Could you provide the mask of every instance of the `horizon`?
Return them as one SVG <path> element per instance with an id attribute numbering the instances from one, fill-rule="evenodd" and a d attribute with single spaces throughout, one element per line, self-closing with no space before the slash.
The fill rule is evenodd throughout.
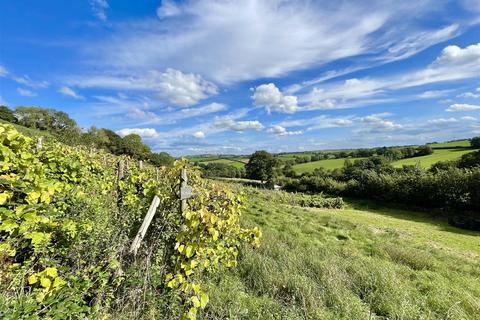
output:
<path id="1" fill-rule="evenodd" d="M 92 0 L 82 2 L 0 3 L 0 104 L 13 108 L 18 105 L 49 107 L 66 112 L 83 128 L 93 126 L 109 128 L 121 135 L 136 133 L 156 152 L 165 151 L 177 157 L 212 154 L 223 155 L 246 155 L 261 149 L 274 153 L 299 152 L 423 144 L 469 138 L 480 134 L 480 1 L 418 1 L 411 5 L 392 1 L 345 2 L 341 3 L 275 0 L 242 2 L 205 0 L 195 1 L 144 1 L 140 3 L 127 3 L 109 0 Z"/>

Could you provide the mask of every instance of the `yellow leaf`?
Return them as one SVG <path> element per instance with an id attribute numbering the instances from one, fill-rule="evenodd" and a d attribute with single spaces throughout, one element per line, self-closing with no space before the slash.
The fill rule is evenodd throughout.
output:
<path id="1" fill-rule="evenodd" d="M 197 296 L 193 296 L 191 299 L 191 300 L 193 304 L 196 308 L 200 307 L 201 304 L 199 298 L 198 300 Z"/>
<path id="2" fill-rule="evenodd" d="M 189 246 L 191 245 L 187 246 L 186 250 L 186 254 L 187 258 L 188 258 L 192 257 L 194 253 L 194 249 L 193 246 Z"/>
<path id="3" fill-rule="evenodd" d="M 209 301 L 209 297 L 205 293 L 201 293 L 201 295 L 199 296 L 201 296 L 200 300 L 201 304 L 201 308 L 204 309 L 206 305 L 207 305 Z"/>
<path id="4" fill-rule="evenodd" d="M 51 280 L 48 278 L 44 277 L 42 278 L 41 278 L 40 282 L 42 287 L 47 288 L 49 288 L 51 285 Z"/>
<path id="5" fill-rule="evenodd" d="M 56 268 L 48 267 L 44 270 L 46 274 L 46 275 L 51 277 L 53 278 L 57 276 L 57 270 Z"/>
<path id="6" fill-rule="evenodd" d="M 59 288 L 66 284 L 66 280 L 65 282 L 62 278 L 58 277 L 56 278 L 55 279 L 53 285 L 54 288 Z"/>
<path id="7" fill-rule="evenodd" d="M 28 282 L 30 285 L 33 284 L 37 283 L 38 280 L 35 274 L 33 274 L 28 277 Z"/>

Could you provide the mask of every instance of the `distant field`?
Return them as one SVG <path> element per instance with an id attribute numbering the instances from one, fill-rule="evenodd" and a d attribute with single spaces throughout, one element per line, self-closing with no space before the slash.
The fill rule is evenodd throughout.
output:
<path id="1" fill-rule="evenodd" d="M 441 143 L 437 143 L 429 144 L 433 149 L 442 148 L 452 148 L 465 147 L 469 147 L 470 145 L 470 141 L 468 140 L 460 140 L 458 141 L 449 142 Z"/>
<path id="2" fill-rule="evenodd" d="M 342 158 L 340 159 L 334 159 L 322 160 L 306 163 L 295 165 L 293 167 L 294 171 L 299 174 L 307 172 L 311 172 L 318 168 L 323 168 L 331 170 L 343 167 L 345 160 L 347 160 L 346 158 Z M 365 158 L 348 158 L 348 160 L 354 161 L 356 160 L 363 159 Z"/>
<path id="3" fill-rule="evenodd" d="M 393 161 L 393 166 L 397 167 L 401 167 L 404 165 L 414 165 L 419 163 L 421 167 L 426 168 L 430 168 L 434 164 L 440 161 L 445 161 L 458 159 L 463 155 L 477 150 L 473 149 L 467 149 L 459 148 L 457 149 L 440 149 L 434 150 L 433 154 L 426 156 L 404 159 L 394 162 Z"/>

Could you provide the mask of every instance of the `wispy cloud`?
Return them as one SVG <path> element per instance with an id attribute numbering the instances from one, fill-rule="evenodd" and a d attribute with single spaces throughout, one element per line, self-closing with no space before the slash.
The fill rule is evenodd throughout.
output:
<path id="1" fill-rule="evenodd" d="M 27 97 L 32 97 L 37 96 L 37 93 L 34 92 L 30 90 L 22 88 L 17 88 L 17 92 L 22 96 Z"/>
<path id="2" fill-rule="evenodd" d="M 58 92 L 66 96 L 73 97 L 71 98 L 82 100 L 84 99 L 84 97 L 78 94 L 72 89 L 66 86 L 62 86 L 58 91 L 60 91 Z"/>
<path id="3" fill-rule="evenodd" d="M 91 9 L 95 17 L 104 22 L 107 21 L 108 17 L 107 16 L 106 11 L 109 7 L 108 1 L 106 0 L 90 0 L 90 3 Z"/>
<path id="4" fill-rule="evenodd" d="M 451 112 L 468 111 L 480 110 L 480 105 L 465 104 L 461 104 L 457 103 L 449 106 L 446 110 L 447 112 Z"/>

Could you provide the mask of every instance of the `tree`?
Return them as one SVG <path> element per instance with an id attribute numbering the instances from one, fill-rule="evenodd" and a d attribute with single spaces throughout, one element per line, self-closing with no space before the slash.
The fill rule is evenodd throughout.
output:
<path id="1" fill-rule="evenodd" d="M 151 152 L 150 148 L 142 142 L 141 137 L 137 134 L 129 134 L 122 138 L 122 153 L 126 154 L 138 159 L 147 159 Z"/>
<path id="2" fill-rule="evenodd" d="M 2 106 L 4 105 L 0 106 L 0 119 L 10 122 L 14 122 L 15 121 L 15 117 L 12 111 L 6 106 Z"/>
<path id="3" fill-rule="evenodd" d="M 161 152 L 159 153 L 151 153 L 149 157 L 150 162 L 158 166 L 171 166 L 173 163 L 175 159 L 166 152 Z"/>
<path id="4" fill-rule="evenodd" d="M 475 148 L 480 148 L 480 136 L 479 136 L 472 138 L 470 141 L 471 146 Z"/>
<path id="5" fill-rule="evenodd" d="M 458 162 L 458 167 L 463 168 L 471 168 L 473 167 L 480 166 L 480 151 L 475 151 L 477 152 L 473 152 L 462 155 Z"/>
<path id="6" fill-rule="evenodd" d="M 429 145 L 425 145 L 418 147 L 415 156 L 423 156 L 433 154 L 434 151 L 433 150 Z"/>
<path id="7" fill-rule="evenodd" d="M 275 176 L 275 169 L 278 165 L 278 160 L 271 154 L 266 151 L 262 150 L 261 151 L 257 151 L 250 157 L 249 162 L 245 165 L 247 177 L 251 179 L 260 180 L 263 182 L 265 181 L 269 184 L 273 185 Z"/>
<path id="8" fill-rule="evenodd" d="M 76 122 L 68 116 L 65 112 L 37 107 L 28 107 L 20 106 L 14 109 L 14 115 L 17 120 L 18 124 L 31 128 L 48 131 L 55 133 L 60 133 L 65 130 L 71 129 L 77 127 Z"/>

